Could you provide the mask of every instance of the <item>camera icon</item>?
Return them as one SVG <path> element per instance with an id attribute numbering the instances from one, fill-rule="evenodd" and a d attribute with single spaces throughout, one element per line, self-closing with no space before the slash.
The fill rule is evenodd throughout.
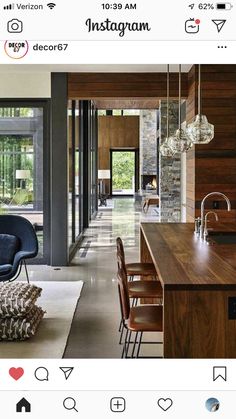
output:
<path id="1" fill-rule="evenodd" d="M 23 31 L 23 22 L 21 20 L 15 19 L 11 19 L 13 20 L 8 21 L 7 25 L 7 29 L 9 33 L 22 33 Z"/>

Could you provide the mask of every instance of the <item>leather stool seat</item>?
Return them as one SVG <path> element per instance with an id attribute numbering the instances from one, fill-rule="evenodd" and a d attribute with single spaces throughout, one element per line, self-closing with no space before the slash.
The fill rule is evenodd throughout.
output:
<path id="1" fill-rule="evenodd" d="M 127 283 L 128 289 L 128 293 L 130 298 L 163 298 L 163 290 L 160 282 L 155 280 L 156 281 L 135 281 L 129 282 Z"/>
<path id="2" fill-rule="evenodd" d="M 155 271 L 155 266 L 151 263 L 129 263 L 125 265 L 128 277 L 129 276 L 153 276 L 153 277 L 157 276 L 156 269 Z"/>
<path id="3" fill-rule="evenodd" d="M 130 313 L 128 321 L 128 326 L 129 330 L 139 332 L 163 332 L 163 307 L 161 306 L 150 305 L 150 306 L 145 305 L 141 306 L 134 307 L 130 309 Z"/>

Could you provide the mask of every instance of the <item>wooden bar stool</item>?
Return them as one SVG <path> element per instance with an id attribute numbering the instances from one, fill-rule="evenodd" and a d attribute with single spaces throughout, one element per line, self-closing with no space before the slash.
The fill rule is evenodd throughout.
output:
<path id="1" fill-rule="evenodd" d="M 139 358 L 140 348 L 142 344 L 162 344 L 162 342 L 142 342 L 143 333 L 148 332 L 163 332 L 163 309 L 161 305 L 145 305 L 134 307 L 130 307 L 130 301 L 128 287 L 127 277 L 124 270 L 118 268 L 118 286 L 122 319 L 123 326 L 126 331 L 125 340 L 122 353 L 122 358 L 129 358 L 129 347 L 133 342 L 133 346 L 131 358 Z M 135 334 L 134 342 L 131 341 L 133 331 Z"/>
<path id="2" fill-rule="evenodd" d="M 132 280 L 133 280 L 134 276 L 144 276 L 142 277 L 149 276 L 156 279 L 157 275 L 154 264 L 152 263 L 143 263 L 139 262 L 135 263 L 130 263 L 126 264 L 125 261 L 125 256 L 123 243 L 121 238 L 117 237 L 116 241 L 117 249 L 117 256 L 118 256 L 123 259 L 128 277 Z"/>

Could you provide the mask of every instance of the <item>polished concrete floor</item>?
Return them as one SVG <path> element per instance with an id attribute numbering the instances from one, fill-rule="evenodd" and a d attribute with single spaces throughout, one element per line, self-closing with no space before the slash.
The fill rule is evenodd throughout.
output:
<path id="1" fill-rule="evenodd" d="M 53 281 L 72 281 L 81 280 L 85 283 L 76 308 L 64 356 L 66 358 L 120 358 L 122 348 L 118 343 L 119 339 L 118 328 L 120 317 L 120 313 L 116 275 L 117 266 L 115 240 L 117 236 L 121 236 L 124 242 L 126 257 L 126 262 L 139 260 L 139 222 L 159 222 L 158 211 L 157 207 L 150 207 L 147 215 L 141 212 L 141 202 L 137 202 L 132 198 L 116 198 L 108 202 L 108 207 L 100 207 L 96 218 L 85 232 L 82 244 L 73 261 L 72 266 L 57 268 L 49 266 L 35 265 L 30 267 L 30 280 Z M 144 345 L 144 356 L 154 355 L 158 356 L 162 355 L 162 345 L 153 347 Z M 160 336 L 156 336 L 154 340 L 160 340 Z M 25 280 L 23 272 L 21 277 Z"/>
<path id="2" fill-rule="evenodd" d="M 121 236 L 124 241 L 127 261 L 139 260 L 139 221 L 159 221 L 156 208 L 150 208 L 147 216 L 141 213 L 141 203 L 135 203 L 134 198 L 116 198 L 108 208 L 101 207 L 96 218 L 91 224 L 90 228 L 85 233 L 84 240 L 79 251 L 74 258 L 73 265 L 70 269 L 77 273 L 77 278 L 84 281 L 84 287 L 74 316 L 65 354 L 65 358 L 119 358 L 121 354 L 121 347 L 118 343 L 119 337 L 117 332 L 120 319 L 120 314 L 116 275 L 116 255 L 115 240 L 117 236 Z M 158 357 L 161 353 L 162 348 L 154 351 Z M 147 350 L 145 345 L 145 356 L 148 356 Z"/>

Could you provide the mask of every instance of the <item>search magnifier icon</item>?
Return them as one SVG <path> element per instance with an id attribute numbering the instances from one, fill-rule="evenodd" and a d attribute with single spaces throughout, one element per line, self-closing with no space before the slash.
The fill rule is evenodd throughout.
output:
<path id="1" fill-rule="evenodd" d="M 75 399 L 71 397 L 67 397 L 65 400 L 64 398 L 63 405 L 66 410 L 72 411 L 70 410 L 75 410 L 77 413 L 78 411 L 76 408 L 76 403 Z"/>

